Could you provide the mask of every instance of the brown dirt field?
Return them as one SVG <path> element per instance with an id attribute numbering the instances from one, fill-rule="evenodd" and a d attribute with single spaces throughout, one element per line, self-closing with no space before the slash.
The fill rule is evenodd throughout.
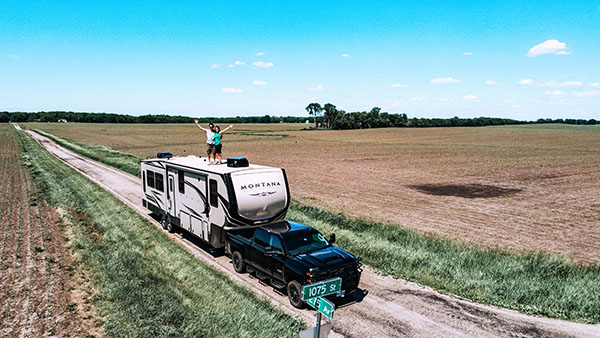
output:
<path id="1" fill-rule="evenodd" d="M 466 242 L 521 251 L 535 250 L 565 254 L 582 264 L 598 264 L 600 260 L 600 126 L 537 125 L 471 128 L 385 129 L 339 131 L 300 131 L 305 125 L 275 124 L 271 125 L 236 125 L 232 132 L 224 135 L 224 156 L 246 156 L 251 162 L 283 167 L 287 170 L 293 196 L 297 200 L 353 215 L 396 224 Z M 203 155 L 205 138 L 203 133 L 192 125 L 28 124 L 29 129 L 37 128 L 84 143 L 104 144 L 118 150 L 149 158 L 159 151 L 169 151 L 181 155 Z"/>
<path id="2" fill-rule="evenodd" d="M 73 268 L 74 259 L 68 247 L 69 243 L 57 212 L 39 197 L 28 170 L 23 167 L 20 150 L 12 125 L 0 124 L 0 189 L 1 197 L 0 208 L 0 337 L 49 336 L 103 336 L 94 310 L 88 305 L 80 312 L 81 305 L 90 301 L 90 293 L 81 294 L 86 284 L 78 281 L 82 272 Z"/>

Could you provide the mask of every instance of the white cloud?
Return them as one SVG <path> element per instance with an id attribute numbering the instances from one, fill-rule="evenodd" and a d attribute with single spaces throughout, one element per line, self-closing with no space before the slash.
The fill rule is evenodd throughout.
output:
<path id="1" fill-rule="evenodd" d="M 254 85 L 267 85 L 267 82 L 265 81 L 255 80 L 251 83 Z"/>
<path id="2" fill-rule="evenodd" d="M 438 98 L 437 100 L 441 102 L 452 102 L 455 100 L 451 98 Z"/>
<path id="3" fill-rule="evenodd" d="M 222 88 L 222 92 L 229 93 L 242 93 L 243 91 L 242 89 L 236 88 Z"/>
<path id="4" fill-rule="evenodd" d="M 544 94 L 554 96 L 561 96 L 565 95 L 565 92 L 561 90 L 554 90 L 552 91 L 548 91 L 544 92 Z"/>
<path id="5" fill-rule="evenodd" d="M 253 62 L 253 65 L 257 67 L 264 68 L 270 68 L 274 66 L 274 64 L 270 62 L 256 61 L 258 62 Z"/>
<path id="6" fill-rule="evenodd" d="M 408 87 L 408 85 L 399 83 L 395 83 L 391 85 L 392 87 L 397 88 L 404 88 Z"/>
<path id="7" fill-rule="evenodd" d="M 306 89 L 310 91 L 321 91 L 325 90 L 325 87 L 321 84 L 311 87 L 307 87 Z"/>
<path id="8" fill-rule="evenodd" d="M 531 79 L 523 79 L 519 81 L 518 84 L 523 85 L 533 85 L 533 80 Z"/>
<path id="9" fill-rule="evenodd" d="M 14 58 L 15 59 L 20 58 L 20 56 L 13 54 L 9 55 L 10 58 Z"/>
<path id="10" fill-rule="evenodd" d="M 233 68 L 234 66 L 234 64 L 229 64 L 228 66 L 229 68 Z"/>
<path id="11" fill-rule="evenodd" d="M 512 103 L 517 102 L 513 99 L 505 99 L 504 102 L 507 103 Z"/>
<path id="12" fill-rule="evenodd" d="M 472 52 L 465 52 L 461 55 L 468 56 L 474 55 L 473 54 Z"/>
<path id="13" fill-rule="evenodd" d="M 531 48 L 526 55 L 528 57 L 533 57 L 545 54 L 566 55 L 571 54 L 567 50 L 566 43 L 564 43 L 554 39 L 550 39 Z"/>
<path id="14" fill-rule="evenodd" d="M 346 58 L 350 57 L 349 56 L 348 54 L 342 54 L 341 57 Z"/>
<path id="15" fill-rule="evenodd" d="M 452 78 L 453 77 L 448 77 L 444 78 L 436 78 L 431 80 L 430 83 L 433 84 L 444 84 L 455 83 L 459 83 L 460 81 L 460 80 Z"/>
<path id="16" fill-rule="evenodd" d="M 391 106 L 396 107 L 401 105 L 403 103 L 400 101 L 393 101 L 395 102 L 391 103 Z"/>
<path id="17" fill-rule="evenodd" d="M 237 59 L 234 63 L 234 65 L 238 66 L 243 65 L 246 63 L 238 60 Z"/>
<path id="18" fill-rule="evenodd" d="M 586 92 L 575 92 L 572 94 L 578 97 L 585 97 L 600 96 L 600 91 L 590 91 Z"/>
<path id="19" fill-rule="evenodd" d="M 213 68 L 218 68 L 222 66 L 221 64 L 213 64 L 212 63 L 211 68 L 215 69 Z"/>
<path id="20" fill-rule="evenodd" d="M 411 98 L 407 99 L 410 101 L 424 101 L 427 99 L 424 97 L 413 97 Z"/>
<path id="21" fill-rule="evenodd" d="M 595 83 L 591 83 L 590 86 L 594 88 L 600 88 L 600 82 L 593 82 Z"/>
<path id="22" fill-rule="evenodd" d="M 490 85 L 499 85 L 499 83 L 497 81 L 493 80 L 487 80 L 486 79 L 485 84 Z"/>
<path id="23" fill-rule="evenodd" d="M 464 100 L 478 100 L 478 97 L 470 94 L 468 94 L 464 96 L 461 98 Z"/>
<path id="24" fill-rule="evenodd" d="M 264 52 L 260 52 L 256 53 L 256 56 L 260 56 L 264 55 Z"/>
<path id="25" fill-rule="evenodd" d="M 567 81 L 563 82 L 551 81 L 546 81 L 538 84 L 537 86 L 544 87 L 573 87 L 582 86 L 583 83 L 580 81 Z"/>

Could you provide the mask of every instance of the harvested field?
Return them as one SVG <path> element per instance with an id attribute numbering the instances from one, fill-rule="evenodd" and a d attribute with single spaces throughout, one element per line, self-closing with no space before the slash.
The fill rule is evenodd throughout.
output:
<path id="1" fill-rule="evenodd" d="M 85 281 L 86 277 L 82 271 L 74 269 L 74 259 L 68 247 L 68 235 L 61 225 L 59 216 L 56 211 L 38 197 L 36 188 L 27 169 L 23 167 L 20 149 L 12 125 L 0 124 L 0 191 L 2 197 L 0 207 L 0 337 L 45 336 L 97 336 L 102 334 L 94 309 L 88 304 L 90 292 Z"/>
<path id="2" fill-rule="evenodd" d="M 253 162 L 284 167 L 287 171 L 294 197 L 299 200 L 356 216 L 395 223 L 425 232 L 437 234 L 461 241 L 524 251 L 535 250 L 566 254 L 581 264 L 598 264 L 600 260 L 600 182 L 597 178 L 600 166 L 600 128 L 596 126 L 541 125 L 470 128 L 390 129 L 336 131 L 301 131 L 304 125 L 237 125 L 224 138 L 224 156 L 246 156 Z M 192 125 L 165 125 L 29 124 L 29 128 L 38 128 L 79 142 L 101 144 L 144 157 L 151 157 L 158 151 L 170 151 L 182 155 L 191 154 L 202 155 L 204 148 L 204 134 Z"/>

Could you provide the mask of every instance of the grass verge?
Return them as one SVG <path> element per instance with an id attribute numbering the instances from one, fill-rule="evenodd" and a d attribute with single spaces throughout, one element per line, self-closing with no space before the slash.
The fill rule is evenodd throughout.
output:
<path id="1" fill-rule="evenodd" d="M 25 163 L 33 173 L 40 187 L 41 194 L 54 206 L 68 211 L 65 216 L 73 231 L 73 249 L 77 256 L 77 263 L 92 271 L 92 285 L 99 291 L 94 299 L 104 320 L 104 327 L 108 336 L 128 336 L 145 337 L 168 336 L 219 337 L 268 337 L 297 336 L 298 332 L 305 328 L 305 324 L 272 307 L 268 301 L 258 298 L 250 291 L 233 283 L 226 276 L 198 260 L 155 227 L 113 196 L 52 156 L 23 132 L 17 132 L 24 155 Z M 123 160 L 132 160 L 125 155 Z"/>
<path id="2" fill-rule="evenodd" d="M 538 253 L 516 254 L 503 250 L 468 245 L 424 234 L 394 225 L 350 218 L 340 213 L 335 213 L 310 206 L 294 203 L 288 212 L 288 219 L 314 226 L 325 234 L 336 232 L 337 244 L 363 258 L 363 262 L 385 274 L 419 283 L 441 291 L 479 302 L 514 309 L 526 313 L 591 323 L 600 323 L 600 267 L 583 267 L 575 264 L 565 256 Z"/>
<path id="3" fill-rule="evenodd" d="M 35 129 L 36 132 L 51 139 L 58 144 L 78 154 L 121 170 L 132 175 L 140 177 L 140 166 L 139 164 L 142 159 L 135 155 L 119 152 L 109 147 L 102 145 L 92 145 L 75 142 L 68 139 L 56 136 L 38 129 Z"/>
<path id="4" fill-rule="evenodd" d="M 338 245 L 362 257 L 363 262 L 384 274 L 416 282 L 446 293 L 483 303 L 514 309 L 525 313 L 590 323 L 600 323 L 600 267 L 583 267 L 575 264 L 565 256 L 540 253 L 517 254 L 504 250 L 478 247 L 423 234 L 395 225 L 350 218 L 344 215 L 293 202 L 288 213 L 288 219 L 311 225 L 326 234 L 333 232 L 337 235 Z M 135 163 L 123 153 L 123 160 L 131 161 L 130 166 L 138 165 L 135 172 L 139 174 L 139 161 Z M 78 144 L 84 148 L 95 149 L 93 145 Z M 118 157 L 119 152 L 112 150 L 112 156 Z"/>

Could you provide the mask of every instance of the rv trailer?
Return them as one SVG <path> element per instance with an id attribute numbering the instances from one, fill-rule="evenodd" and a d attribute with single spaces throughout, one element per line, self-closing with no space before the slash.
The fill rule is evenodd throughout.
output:
<path id="1" fill-rule="evenodd" d="M 251 164 L 244 158 L 229 158 L 226 165 L 209 165 L 207 158 L 194 156 L 174 157 L 169 153 L 159 153 L 156 159 L 143 160 L 141 164 L 142 182 L 142 204 L 160 218 L 163 227 L 171 233 L 177 227 L 195 236 L 216 248 L 224 248 L 226 237 L 225 231 L 259 227 L 269 223 L 284 220 L 290 203 L 290 196 L 285 169 Z"/>

